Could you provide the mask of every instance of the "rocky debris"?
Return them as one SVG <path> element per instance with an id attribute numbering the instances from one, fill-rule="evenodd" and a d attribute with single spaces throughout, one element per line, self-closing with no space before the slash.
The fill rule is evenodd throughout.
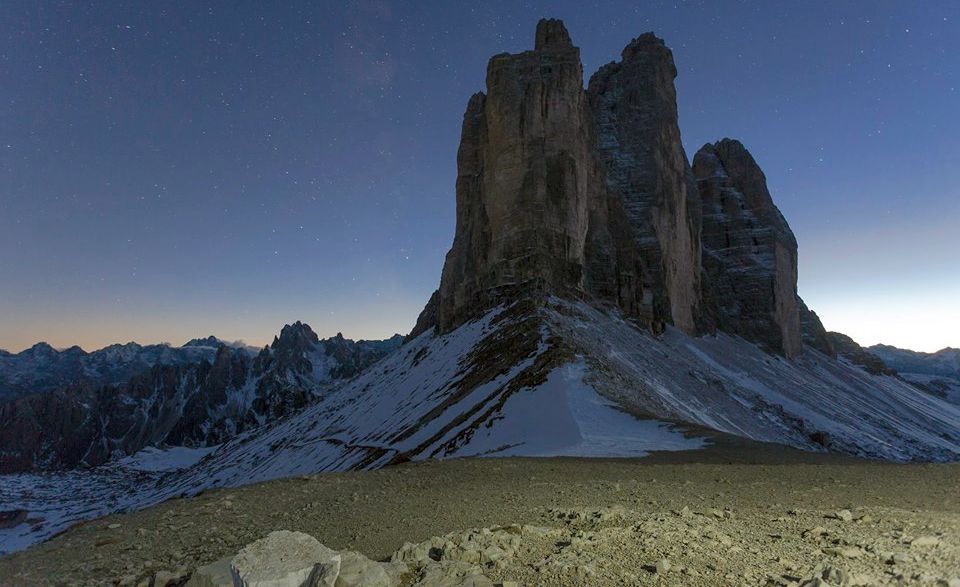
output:
<path id="1" fill-rule="evenodd" d="M 417 587 L 493 587 L 493 582 L 482 574 L 482 569 L 478 566 L 460 561 L 440 561 L 422 567 L 413 585 Z"/>
<path id="2" fill-rule="evenodd" d="M 233 576 L 231 570 L 231 563 L 233 556 L 230 555 L 207 565 L 201 566 L 194 571 L 186 584 L 186 587 L 234 587 Z"/>
<path id="3" fill-rule="evenodd" d="M 423 542 L 414 544 L 406 544 L 395 553 L 391 560 L 395 562 L 411 563 L 417 565 L 428 565 L 433 561 L 457 561 L 479 566 L 494 566 L 504 560 L 514 556 L 520 545 L 523 528 L 515 526 L 503 528 L 493 528 L 471 529 L 464 532 L 456 532 L 440 537 L 435 537 Z"/>
<path id="4" fill-rule="evenodd" d="M 896 370 L 889 368 L 880 358 L 869 352 L 848 336 L 841 333 L 833 332 L 828 332 L 828 336 L 832 346 L 836 349 L 837 355 L 856 365 L 860 366 L 869 373 L 876 375 L 897 375 Z"/>
<path id="5" fill-rule="evenodd" d="M 617 505 L 594 509 L 568 509 L 556 508 L 548 510 L 548 513 L 557 519 L 565 522 L 569 524 L 586 524 L 592 527 L 615 521 L 621 521 L 626 519 L 630 516 L 632 512 L 622 506 Z"/>
<path id="6" fill-rule="evenodd" d="M 401 562 L 380 563 L 369 559 L 361 553 L 350 551 L 340 551 L 341 561 L 340 572 L 336 580 L 335 587 L 392 587 L 399 584 L 408 573 L 408 566 Z"/>
<path id="7" fill-rule="evenodd" d="M 304 533 L 285 531 L 274 531 L 264 538 L 246 546 L 231 560 L 230 567 L 236 587 L 312 587 L 316 586 L 335 587 L 341 564 L 341 555 L 319 543 L 315 538 Z"/>

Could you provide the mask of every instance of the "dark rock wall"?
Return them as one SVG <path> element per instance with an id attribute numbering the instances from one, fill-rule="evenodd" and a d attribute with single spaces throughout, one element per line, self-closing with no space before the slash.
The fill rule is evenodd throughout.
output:
<path id="1" fill-rule="evenodd" d="M 654 319 L 663 323 L 671 323 L 689 333 L 696 333 L 700 291 L 699 199 L 680 137 L 674 82 L 677 73 L 670 50 L 651 32 L 634 39 L 623 51 L 621 61 L 604 66 L 591 77 L 587 91 L 598 134 L 597 151 L 602 160 L 608 189 L 619 198 L 637 251 L 647 271 L 644 286 L 648 290 Z"/>
<path id="2" fill-rule="evenodd" d="M 726 139 L 703 147 L 695 155 L 693 168 L 703 206 L 702 227 L 703 267 L 706 285 L 704 295 L 705 313 L 719 330 L 736 334 L 760 343 L 768 350 L 796 358 L 802 351 L 800 315 L 796 290 L 797 276 L 797 243 L 792 232 L 770 196 L 764 175 L 749 152 L 738 141 Z"/>

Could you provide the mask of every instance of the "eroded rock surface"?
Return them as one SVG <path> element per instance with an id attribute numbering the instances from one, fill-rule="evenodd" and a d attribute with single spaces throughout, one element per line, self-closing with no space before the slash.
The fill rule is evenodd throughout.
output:
<path id="1" fill-rule="evenodd" d="M 767 188 L 765 176 L 751 155 L 738 140 L 725 139 L 714 144 L 705 145 L 695 155 L 693 168 L 703 205 L 703 264 L 707 283 L 705 305 L 717 328 L 760 343 L 769 350 L 794 358 L 803 352 L 797 291 L 797 242 L 785 219 L 775 205 Z"/>
<path id="2" fill-rule="evenodd" d="M 613 305 L 635 322 L 657 333 L 671 324 L 692 335 L 720 330 L 742 336 L 790 359 L 801 355 L 805 343 L 833 357 L 834 352 L 819 319 L 797 297 L 797 242 L 771 197 L 762 171 L 741 143 L 728 139 L 703 147 L 690 167 L 680 136 L 674 80 L 677 72 L 670 49 L 650 32 L 628 43 L 619 61 L 601 67 L 584 91 L 579 53 L 561 22 L 543 19 L 538 25 L 533 51 L 495 55 L 487 65 L 487 91 L 472 96 L 465 112 L 458 155 L 457 218 L 454 242 L 446 258 L 440 286 L 418 319 L 412 337 L 434 327 L 445 333 L 497 304 L 523 298 L 541 300 L 551 295 Z"/>
<path id="3" fill-rule="evenodd" d="M 487 71 L 487 94 L 479 93 L 470 98 L 464 118 L 458 160 L 456 237 L 446 261 L 441 279 L 437 319 L 444 332 L 516 292 L 583 290 L 585 254 L 590 209 L 599 197 L 591 143 L 590 118 L 586 108 L 579 53 L 560 21 L 544 20 L 538 25 L 535 49 L 514 55 L 501 53 L 490 60 Z"/>
<path id="4" fill-rule="evenodd" d="M 340 571 L 341 555 L 323 545 L 313 537 L 304 533 L 281 530 L 272 532 L 264 538 L 246 546 L 231 560 L 230 568 L 235 587 L 334 587 Z"/>
<path id="5" fill-rule="evenodd" d="M 670 49 L 651 32 L 632 40 L 623 51 L 621 61 L 605 65 L 591 77 L 588 88 L 589 103 L 598 129 L 597 149 L 606 173 L 606 186 L 620 199 L 629 224 L 631 237 L 646 269 L 645 284 L 654 320 L 675 325 L 688 333 L 695 333 L 700 294 L 700 206 L 697 191 L 680 137 L 674 80 L 677 74 Z"/>

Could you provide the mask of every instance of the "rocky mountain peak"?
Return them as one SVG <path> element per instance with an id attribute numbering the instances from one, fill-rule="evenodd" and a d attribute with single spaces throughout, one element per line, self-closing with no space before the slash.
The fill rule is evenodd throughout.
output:
<path id="1" fill-rule="evenodd" d="M 487 92 L 475 94 L 469 101 L 464 117 L 458 159 L 456 236 L 444 266 L 433 322 L 444 332 L 504 300 L 547 292 L 583 291 L 584 283 L 584 255 L 590 208 L 599 197 L 592 153 L 590 122 L 584 98 L 579 50 L 573 46 L 563 25 L 557 20 L 544 20 L 538 27 L 535 50 L 514 54 L 499 54 L 490 59 L 487 70 Z"/>
<path id="2" fill-rule="evenodd" d="M 537 24 L 535 40 L 535 50 L 540 51 L 555 47 L 568 48 L 572 48 L 573 46 L 570 36 L 563 22 L 558 19 L 541 19 Z"/>
<path id="3" fill-rule="evenodd" d="M 25 351 L 34 357 L 52 356 L 57 354 L 57 351 L 52 346 L 45 342 L 38 342 Z"/>
<path id="4" fill-rule="evenodd" d="M 652 32 L 646 32 L 634 39 L 622 50 L 621 55 L 623 62 L 631 62 L 635 61 L 646 62 L 653 66 L 658 66 L 673 79 L 677 76 L 677 70 L 674 63 L 672 52 L 666 45 L 665 41 L 657 36 Z"/>
<path id="5" fill-rule="evenodd" d="M 185 347 L 207 347 L 216 348 L 222 344 L 218 338 L 212 335 L 210 335 L 204 338 L 195 338 L 182 345 Z"/>
<path id="6" fill-rule="evenodd" d="M 770 194 L 762 170 L 741 142 L 727 138 L 700 148 L 691 167 L 681 143 L 674 78 L 678 75 L 671 50 L 654 33 L 641 34 L 624 47 L 621 60 L 603 66 L 583 89 L 580 55 L 562 22 L 546 18 L 538 23 L 533 51 L 493 56 L 488 65 L 485 92 L 471 96 L 463 119 L 456 186 L 457 218 L 454 242 L 446 258 L 440 285 L 420 315 L 411 337 L 435 327 L 443 334 L 499 304 L 528 299 L 540 306 L 551 297 L 591 301 L 616 306 L 625 316 L 659 334 L 670 324 L 691 335 L 722 330 L 750 340 L 770 351 L 793 359 L 802 353 L 804 343 L 832 357 L 836 352 L 818 317 L 797 296 L 797 242 Z"/>
<path id="7" fill-rule="evenodd" d="M 621 205 L 629 230 L 629 237 L 643 267 L 643 291 L 648 303 L 649 320 L 656 331 L 670 323 L 689 333 L 698 332 L 700 286 L 700 201 L 680 136 L 674 80 L 677 73 L 670 50 L 651 32 L 632 40 L 622 52 L 622 60 L 603 67 L 591 77 L 587 92 L 598 135 L 597 151 L 604 165 L 606 187 Z"/>
<path id="8" fill-rule="evenodd" d="M 318 335 L 306 324 L 299 321 L 286 325 L 282 328 L 278 337 L 275 337 L 271 348 L 276 351 L 281 350 L 305 350 L 309 348 L 313 348 L 319 341 Z"/>

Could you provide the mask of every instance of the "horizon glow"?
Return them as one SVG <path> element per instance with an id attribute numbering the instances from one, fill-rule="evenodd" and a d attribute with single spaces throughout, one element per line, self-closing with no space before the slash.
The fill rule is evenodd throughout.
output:
<path id="1" fill-rule="evenodd" d="M 14 353 L 40 341 L 91 350 L 126 341 L 180 343 L 210 334 L 260 347 L 295 319 L 308 323 L 321 336 L 378 339 L 409 331 L 438 281 L 454 228 L 455 161 L 463 110 L 470 94 L 483 89 L 486 62 L 494 53 L 529 50 L 539 17 L 562 17 L 581 52 L 586 78 L 639 34 L 653 29 L 675 52 L 681 132 L 689 158 L 701 144 L 727 136 L 741 139 L 765 171 L 772 195 L 796 234 L 800 249 L 799 293 L 830 330 L 844 332 L 865 346 L 879 342 L 926 352 L 960 344 L 960 263 L 956 252 L 960 213 L 960 188 L 953 177 L 960 166 L 960 4 L 880 2 L 845 6 L 831 2 L 683 5 L 613 1 L 586 10 L 573 0 L 532 7 L 501 0 L 468 7 L 430 0 L 410 5 L 359 1 L 346 6 L 192 3 L 175 9 L 146 4 L 63 7 L 24 0 L 10 0 L 0 10 L 0 346 Z"/>

